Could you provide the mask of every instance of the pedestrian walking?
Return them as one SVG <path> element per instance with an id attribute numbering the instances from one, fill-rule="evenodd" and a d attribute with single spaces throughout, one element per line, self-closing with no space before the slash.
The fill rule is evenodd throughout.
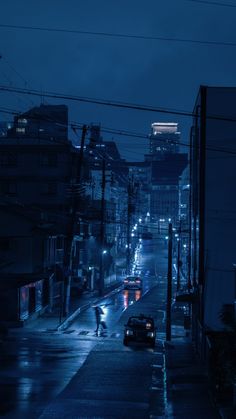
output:
<path id="1" fill-rule="evenodd" d="M 95 332 L 98 333 L 99 329 L 100 324 L 101 325 L 104 331 L 107 327 L 105 321 L 103 321 L 101 317 L 104 313 L 101 307 L 100 306 L 96 306 L 94 307 L 95 311 L 96 324 L 96 328 Z"/>

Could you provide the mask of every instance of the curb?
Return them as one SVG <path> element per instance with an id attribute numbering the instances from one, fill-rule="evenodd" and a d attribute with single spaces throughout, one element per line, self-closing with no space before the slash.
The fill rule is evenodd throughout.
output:
<path id="1" fill-rule="evenodd" d="M 57 331 L 62 331 L 66 330 L 77 316 L 82 312 L 86 310 L 91 307 L 91 306 L 100 302 L 104 299 L 114 294 L 119 292 L 122 288 L 121 284 L 118 284 L 120 285 L 116 288 L 110 291 L 102 297 L 96 298 L 85 304 L 77 309 L 70 315 L 57 327 Z"/>

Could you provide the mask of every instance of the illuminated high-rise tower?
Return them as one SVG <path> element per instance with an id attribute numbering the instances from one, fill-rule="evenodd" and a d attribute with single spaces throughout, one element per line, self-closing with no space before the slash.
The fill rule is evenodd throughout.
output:
<path id="1" fill-rule="evenodd" d="M 178 130 L 178 123 L 169 122 L 165 123 L 160 122 L 152 123 L 152 132 L 150 136 L 150 148 L 149 152 L 153 157 L 162 154 L 172 154 L 179 153 L 179 147 L 180 133 Z"/>
<path id="2" fill-rule="evenodd" d="M 179 213 L 179 179 L 188 162 L 188 154 L 180 152 L 180 133 L 178 130 L 178 123 L 170 122 L 155 122 L 151 124 L 152 132 L 150 136 L 150 145 L 149 154 L 145 155 L 145 160 L 150 162 L 151 166 L 151 183 L 150 188 L 151 192 L 150 197 L 150 211 L 152 219 L 160 220 L 161 219 L 166 220 L 171 219 L 174 224 L 178 221 Z"/>

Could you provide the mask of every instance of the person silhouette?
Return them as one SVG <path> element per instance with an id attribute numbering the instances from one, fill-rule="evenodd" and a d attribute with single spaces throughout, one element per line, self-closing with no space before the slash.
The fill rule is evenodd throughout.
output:
<path id="1" fill-rule="evenodd" d="M 103 330 L 106 329 L 106 325 L 104 321 L 102 321 L 101 317 L 104 313 L 101 307 L 99 306 L 95 306 L 94 308 L 95 312 L 96 324 L 96 329 L 95 331 L 97 335 L 99 330 L 100 325 L 102 326 Z"/>

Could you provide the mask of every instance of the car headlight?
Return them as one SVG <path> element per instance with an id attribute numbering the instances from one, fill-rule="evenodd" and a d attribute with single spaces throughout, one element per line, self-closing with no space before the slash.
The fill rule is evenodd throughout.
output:
<path id="1" fill-rule="evenodd" d="M 127 336 L 133 335 L 133 331 L 131 330 L 126 330 L 126 332 L 125 332 Z"/>
<path id="2" fill-rule="evenodd" d="M 152 332 L 148 332 L 147 335 L 149 337 L 154 337 L 154 333 Z"/>

